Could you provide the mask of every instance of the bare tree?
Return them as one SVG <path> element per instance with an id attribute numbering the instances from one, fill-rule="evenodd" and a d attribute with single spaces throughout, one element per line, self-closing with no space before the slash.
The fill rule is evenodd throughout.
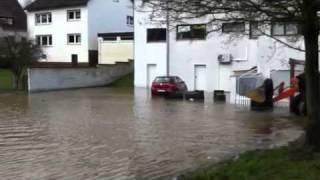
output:
<path id="1" fill-rule="evenodd" d="M 24 71 L 28 67 L 38 60 L 40 58 L 38 58 L 41 53 L 41 49 L 31 41 L 26 39 L 19 36 L 7 36 L 2 38 L 1 37 L 0 58 L 0 62 L 6 64 L 6 65 L 10 70 L 13 73 L 15 81 L 15 88 L 19 90 L 19 86 L 22 75 Z"/>
<path id="2" fill-rule="evenodd" d="M 152 18 L 164 19 L 162 12 L 170 11 L 170 21 L 178 23 L 198 18 L 205 19 L 207 24 L 213 25 L 212 31 L 216 31 L 221 28 L 220 24 L 223 22 L 232 22 L 241 21 L 258 23 L 260 27 L 267 27 L 270 23 L 284 21 L 297 23 L 301 28 L 301 34 L 304 40 L 305 48 L 297 47 L 279 38 L 275 38 L 267 31 L 262 30 L 264 35 L 275 39 L 276 41 L 296 50 L 305 52 L 306 65 L 305 70 L 307 86 L 308 125 L 306 130 L 307 144 L 315 148 L 315 150 L 320 151 L 320 105 L 319 66 L 319 47 L 318 43 L 319 29 L 318 12 L 320 5 L 319 0 L 143 0 L 143 6 L 148 8 L 142 8 L 148 10 Z"/>

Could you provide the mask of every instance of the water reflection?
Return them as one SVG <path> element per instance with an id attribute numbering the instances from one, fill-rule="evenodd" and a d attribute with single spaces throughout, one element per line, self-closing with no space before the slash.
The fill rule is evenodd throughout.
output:
<path id="1" fill-rule="evenodd" d="M 249 149 L 266 147 L 284 143 L 300 135 L 301 130 L 290 123 L 291 118 L 284 110 L 279 110 L 272 113 L 256 113 L 239 110 L 230 105 L 213 105 L 212 101 L 208 100 L 203 103 L 171 100 L 167 101 L 161 98 L 151 99 L 147 91 L 143 89 L 127 90 L 101 88 L 71 91 L 65 91 L 35 94 L 28 96 L 24 94 L 0 94 L 0 179 L 161 179 L 169 178 L 184 170 L 214 161 L 218 161 L 224 158 Z"/>

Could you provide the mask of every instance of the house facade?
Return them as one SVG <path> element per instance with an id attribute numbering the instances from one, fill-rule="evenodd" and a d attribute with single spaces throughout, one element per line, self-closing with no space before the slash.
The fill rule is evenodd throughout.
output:
<path id="1" fill-rule="evenodd" d="M 132 32 L 134 26 L 128 22 L 128 18 L 133 18 L 132 4 L 130 0 L 46 0 L 37 0 L 26 6 L 28 25 L 28 30 L 29 38 L 34 39 L 36 43 L 43 47 L 44 55 L 42 61 L 49 62 L 75 62 L 86 63 L 97 55 L 98 45 L 98 33 L 119 32 Z"/>
<path id="2" fill-rule="evenodd" d="M 233 77 L 238 76 L 256 67 L 257 71 L 265 77 L 272 77 L 275 72 L 289 70 L 289 62 L 289 58 L 304 59 L 304 53 L 291 49 L 271 38 L 264 36 L 257 31 L 257 25 L 251 22 L 233 22 L 221 23 L 221 30 L 212 32 L 214 25 L 207 24 L 208 20 L 204 18 L 187 20 L 182 24 L 178 24 L 173 22 L 169 22 L 170 27 L 167 31 L 167 22 L 151 20 L 147 8 L 141 6 L 141 0 L 135 2 L 135 62 L 135 86 L 140 87 L 149 87 L 155 76 L 172 75 L 176 75 L 181 77 L 186 83 L 190 90 L 203 90 L 211 92 L 215 90 L 223 90 L 227 92 L 232 92 L 235 88 L 235 83 Z M 270 24 L 269 33 L 273 36 L 297 47 L 304 48 L 304 44 L 299 33 L 299 29 L 297 24 L 290 22 L 274 22 Z"/>

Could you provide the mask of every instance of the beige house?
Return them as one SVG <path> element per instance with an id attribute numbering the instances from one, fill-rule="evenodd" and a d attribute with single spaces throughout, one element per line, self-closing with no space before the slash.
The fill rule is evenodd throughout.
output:
<path id="1" fill-rule="evenodd" d="M 99 34 L 98 37 L 98 54 L 99 64 L 115 64 L 118 62 L 128 62 L 134 58 L 133 55 L 133 46 L 134 42 L 133 37 L 133 32 L 123 32 L 121 33 L 109 33 Z"/>

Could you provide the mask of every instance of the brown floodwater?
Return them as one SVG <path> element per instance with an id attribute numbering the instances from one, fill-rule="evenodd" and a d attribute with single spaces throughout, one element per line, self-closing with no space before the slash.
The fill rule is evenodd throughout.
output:
<path id="1" fill-rule="evenodd" d="M 204 103 L 183 101 L 165 100 L 161 98 L 151 99 L 149 93 L 145 89 L 125 90 L 106 88 L 51 92 L 27 95 L 23 93 L 11 94 L 0 94 L 0 179 L 31 179 L 65 179 L 69 180 L 94 179 L 108 180 L 117 179 L 139 180 L 144 179 L 171 179 L 182 172 L 228 158 L 244 151 L 260 148 L 268 148 L 283 145 L 301 135 L 302 130 L 291 122 L 295 117 L 289 115 L 287 109 L 283 108 L 276 109 L 272 112 L 259 113 L 251 112 L 246 109 L 223 104 L 214 104 L 210 97 Z"/>

